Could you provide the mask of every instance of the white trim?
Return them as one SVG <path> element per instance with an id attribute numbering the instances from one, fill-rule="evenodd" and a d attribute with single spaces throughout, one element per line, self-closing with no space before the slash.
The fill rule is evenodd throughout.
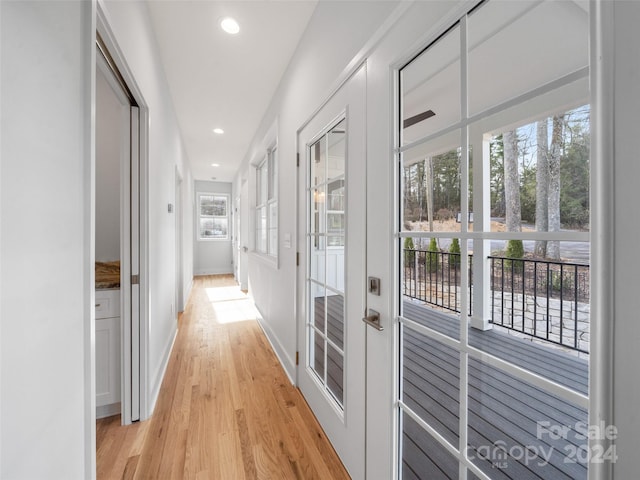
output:
<path id="1" fill-rule="evenodd" d="M 82 82 L 86 104 L 84 112 L 85 118 L 83 135 L 86 140 L 84 153 L 86 160 L 83 179 L 84 187 L 83 198 L 85 202 L 83 216 L 85 223 L 83 243 L 85 251 L 83 256 L 85 280 L 83 297 L 85 301 L 83 310 L 85 318 L 90 320 L 83 325 L 84 353 L 84 446 L 84 476 L 88 479 L 96 478 L 96 402 L 95 341 L 95 231 L 96 215 L 95 211 L 96 129 L 96 67 L 87 72 L 88 81 Z M 91 18 L 86 26 L 89 45 L 85 54 L 88 65 L 95 66 L 97 61 L 96 44 L 97 18 L 95 3 L 85 3 L 84 7 L 90 10 L 85 14 Z M 0 448 L 0 464 L 2 459 L 2 448 Z M 0 447 L 3 442 L 0 437 Z"/>
<path id="2" fill-rule="evenodd" d="M 146 420 L 152 412 L 149 406 L 149 367 L 148 363 L 149 347 L 150 310 L 149 303 L 150 299 L 148 278 L 149 274 L 149 210 L 148 206 L 149 184 L 149 119 L 148 106 L 122 51 L 118 44 L 116 36 L 110 26 L 111 22 L 104 4 L 105 0 L 98 0 L 96 4 L 95 29 L 100 35 L 106 48 L 109 52 L 139 108 L 139 167 L 140 171 L 139 200 L 139 232 L 140 250 L 139 254 L 140 294 L 140 375 L 140 420 Z M 95 37 L 91 47 L 95 50 Z"/>
<path id="3" fill-rule="evenodd" d="M 197 211 L 196 220 L 196 242 L 230 242 L 232 241 L 231 200 L 231 193 L 222 193 L 198 191 L 196 194 L 196 207 Z M 227 221 L 227 233 L 225 237 L 220 237 L 202 238 L 200 234 L 200 222 L 201 218 L 207 218 L 220 219 L 225 218 Z M 201 216 L 201 199 L 203 196 L 220 197 L 226 197 L 226 208 L 225 206 L 226 215 L 222 216 L 210 215 L 212 216 Z"/>
<path id="4" fill-rule="evenodd" d="M 149 411 L 153 412 L 159 395 L 162 384 L 171 356 L 178 332 L 177 328 L 176 328 L 172 337 L 167 344 L 163 353 L 163 361 L 158 371 L 150 391 Z"/>
<path id="5" fill-rule="evenodd" d="M 403 238 L 407 237 L 418 238 L 450 238 L 454 237 L 462 239 L 495 240 L 551 240 L 581 242 L 590 242 L 591 236 L 588 232 L 571 231 L 549 232 L 464 232 L 460 231 L 444 232 L 404 231 L 394 234 L 398 238 Z"/>
<path id="6" fill-rule="evenodd" d="M 590 1 L 590 48 L 592 109 L 590 187 L 592 194 L 591 225 L 592 231 L 591 260 L 592 270 L 598 275 L 591 275 L 591 319 L 589 387 L 590 402 L 589 409 L 590 424 L 598 424 L 601 420 L 606 425 L 614 425 L 616 420 L 613 409 L 614 379 L 613 342 L 615 326 L 611 319 L 615 319 L 614 268 L 615 264 L 614 235 L 614 190 L 615 141 L 614 128 L 614 45 L 614 2 Z M 613 478 L 614 467 L 611 462 L 598 463 L 592 462 L 589 467 L 589 480 L 600 480 Z M 589 449 L 600 444 L 606 452 L 610 442 L 602 438 L 589 441 Z"/>
<path id="7" fill-rule="evenodd" d="M 272 268 L 276 270 L 279 268 L 278 259 L 277 257 L 255 250 L 248 252 L 251 254 L 251 258 L 259 261 Z"/>
<path id="8" fill-rule="evenodd" d="M 121 405 L 120 401 L 115 403 L 96 407 L 96 419 L 104 418 L 118 414 L 120 414 L 121 410 Z"/>
<path id="9" fill-rule="evenodd" d="M 283 347 L 277 335 L 275 335 L 268 323 L 264 320 L 264 316 L 257 305 L 255 305 L 258 315 L 256 319 L 263 331 L 272 348 L 272 349 L 292 384 L 297 386 L 295 379 L 296 367 L 295 362 L 287 353 L 287 349 Z"/>

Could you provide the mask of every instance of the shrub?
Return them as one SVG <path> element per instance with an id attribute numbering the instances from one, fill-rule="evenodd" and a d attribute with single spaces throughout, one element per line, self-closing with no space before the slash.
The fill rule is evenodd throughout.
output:
<path id="1" fill-rule="evenodd" d="M 438 270 L 439 263 L 439 259 L 440 255 L 435 238 L 431 238 L 430 241 L 426 258 L 426 267 L 428 272 L 434 272 Z"/>
<path id="2" fill-rule="evenodd" d="M 522 240 L 509 240 L 507 243 L 507 247 L 505 253 L 505 257 L 511 260 L 506 260 L 504 263 L 507 268 L 511 269 L 513 263 L 513 270 L 516 272 L 522 272 L 524 269 L 524 262 L 517 259 L 522 259 L 524 256 L 524 248 Z"/>
<path id="3" fill-rule="evenodd" d="M 449 255 L 449 265 L 452 267 L 459 267 L 461 262 L 461 257 L 460 255 L 461 251 L 459 242 L 458 238 L 453 238 L 452 242 L 449 248 L 449 253 L 452 255 Z"/>
<path id="4" fill-rule="evenodd" d="M 404 241 L 404 258 L 405 266 L 413 266 L 415 259 L 415 249 L 413 239 L 410 237 L 406 237 Z"/>

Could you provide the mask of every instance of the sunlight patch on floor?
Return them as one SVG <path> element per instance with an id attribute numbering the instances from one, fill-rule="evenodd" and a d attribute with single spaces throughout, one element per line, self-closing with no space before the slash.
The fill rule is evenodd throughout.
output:
<path id="1" fill-rule="evenodd" d="M 244 321 L 249 321 L 256 320 L 259 314 L 252 300 L 246 294 L 241 291 L 239 286 L 227 286 L 229 287 L 206 288 L 206 293 L 214 312 L 217 323 L 222 324 L 226 324 Z"/>
<path id="2" fill-rule="evenodd" d="M 239 300 L 243 300 L 248 298 L 246 294 L 241 291 L 239 286 L 227 286 L 223 287 L 211 287 L 205 289 L 208 299 L 213 302 L 222 301 Z"/>

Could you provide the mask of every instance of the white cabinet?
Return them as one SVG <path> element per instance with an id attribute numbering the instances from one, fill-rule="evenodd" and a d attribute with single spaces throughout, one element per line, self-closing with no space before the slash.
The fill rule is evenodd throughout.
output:
<path id="1" fill-rule="evenodd" d="M 96 290 L 95 299 L 96 325 L 95 331 L 96 337 L 96 403 L 97 409 L 96 416 L 99 418 L 116 414 L 120 412 L 121 387 L 121 373 L 120 368 L 121 356 L 120 351 L 121 347 L 120 324 L 120 289 L 114 290 Z"/>

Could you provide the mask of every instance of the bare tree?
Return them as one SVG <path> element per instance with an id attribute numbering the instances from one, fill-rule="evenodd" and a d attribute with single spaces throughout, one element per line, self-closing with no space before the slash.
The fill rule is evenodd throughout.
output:
<path id="1" fill-rule="evenodd" d="M 536 231 L 540 232 L 544 232 L 548 231 L 548 188 L 549 184 L 548 147 L 548 130 L 547 119 L 537 122 L 537 150 L 536 173 L 536 200 L 535 221 Z M 547 253 L 547 240 L 536 240 L 535 245 L 535 256 L 546 257 Z"/>
<path id="2" fill-rule="evenodd" d="M 427 156 L 424 163 L 425 168 L 426 186 L 427 213 L 428 217 L 429 227 L 429 231 L 433 231 L 433 171 L 432 158 Z"/>
<path id="3" fill-rule="evenodd" d="M 513 232 L 517 232 L 521 231 L 521 215 L 520 186 L 518 168 L 518 148 L 516 130 L 503 132 L 503 140 L 504 158 L 503 163 L 506 212 L 506 223 L 507 231 Z"/>
<path id="4" fill-rule="evenodd" d="M 561 187 L 560 176 L 561 172 L 560 167 L 562 151 L 564 128 L 564 115 L 553 116 L 551 143 L 548 158 L 548 232 L 560 232 L 560 191 Z M 547 242 L 547 257 L 556 260 L 560 260 L 560 248 L 559 241 L 556 240 Z"/>

